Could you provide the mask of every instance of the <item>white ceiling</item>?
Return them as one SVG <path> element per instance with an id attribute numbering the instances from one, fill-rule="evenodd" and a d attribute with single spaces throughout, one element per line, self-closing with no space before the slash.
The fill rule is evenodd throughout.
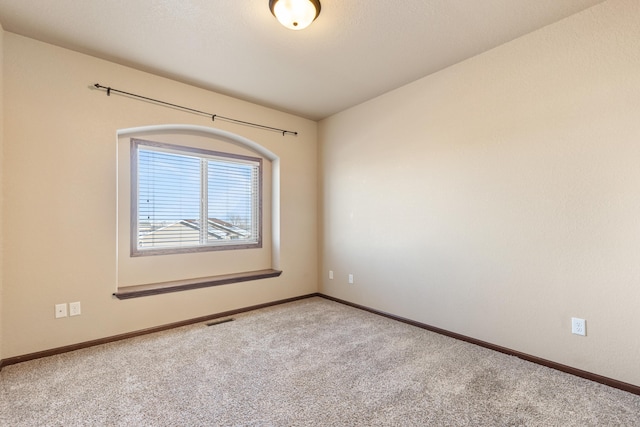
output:
<path id="1" fill-rule="evenodd" d="M 321 14 L 309 28 L 299 31 L 285 30 L 270 13 L 266 0 L 0 0 L 0 22 L 5 30 L 239 98 L 318 120 L 502 44 L 602 2 L 598 0 L 323 0 Z"/>

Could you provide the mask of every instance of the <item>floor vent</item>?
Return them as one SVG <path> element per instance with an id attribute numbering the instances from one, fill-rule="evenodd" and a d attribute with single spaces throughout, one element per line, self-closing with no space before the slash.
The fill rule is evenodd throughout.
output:
<path id="1" fill-rule="evenodd" d="M 212 326 L 221 324 L 233 321 L 235 320 L 233 318 L 229 318 L 227 319 L 221 320 L 208 323 L 206 323 L 206 326 Z"/>

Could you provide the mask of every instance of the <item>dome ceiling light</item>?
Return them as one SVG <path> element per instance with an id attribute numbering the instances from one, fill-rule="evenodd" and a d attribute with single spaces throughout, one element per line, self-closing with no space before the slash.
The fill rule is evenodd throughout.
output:
<path id="1" fill-rule="evenodd" d="M 284 27 L 294 30 L 301 30 L 307 27 L 317 18 L 320 13 L 321 7 L 319 0 L 269 0 L 269 7 L 272 13 Z"/>

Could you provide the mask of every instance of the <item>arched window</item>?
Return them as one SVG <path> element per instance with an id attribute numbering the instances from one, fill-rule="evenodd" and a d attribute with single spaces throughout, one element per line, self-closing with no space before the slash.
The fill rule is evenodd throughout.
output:
<path id="1" fill-rule="evenodd" d="M 153 288 L 155 284 L 188 283 L 195 281 L 217 284 L 216 277 L 238 276 L 240 281 L 278 275 L 279 245 L 279 159 L 273 153 L 256 143 L 240 136 L 212 128 L 184 125 L 159 125 L 118 131 L 118 275 L 117 294 L 143 286 Z"/>

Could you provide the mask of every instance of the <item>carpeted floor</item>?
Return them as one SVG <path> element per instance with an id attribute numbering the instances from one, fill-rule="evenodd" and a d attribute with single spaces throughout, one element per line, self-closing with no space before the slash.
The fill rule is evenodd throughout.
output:
<path id="1" fill-rule="evenodd" d="M 212 326 L 199 324 L 3 368 L 0 379 L 0 426 L 10 426 L 640 426 L 640 397 L 592 382 L 320 298 L 313 298 L 235 316 L 235 321 Z"/>

